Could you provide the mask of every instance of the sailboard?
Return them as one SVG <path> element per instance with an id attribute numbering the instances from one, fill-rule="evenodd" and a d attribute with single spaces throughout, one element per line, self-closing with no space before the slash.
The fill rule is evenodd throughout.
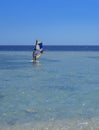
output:
<path id="1" fill-rule="evenodd" d="M 36 44 L 34 49 L 33 52 L 33 62 L 36 62 L 38 58 L 39 59 L 43 53 L 43 43 L 39 41 L 36 40 Z"/>

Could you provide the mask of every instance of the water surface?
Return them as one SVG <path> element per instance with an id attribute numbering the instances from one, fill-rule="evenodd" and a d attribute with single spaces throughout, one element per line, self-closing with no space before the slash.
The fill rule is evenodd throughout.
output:
<path id="1" fill-rule="evenodd" d="M 77 121 L 79 121 L 79 124 L 83 122 L 87 126 L 85 122 L 87 121 L 91 125 L 91 121 L 92 119 L 95 125 L 99 117 L 99 52 L 85 51 L 45 51 L 41 58 L 39 59 L 39 63 L 35 64 L 31 63 L 32 51 L 0 51 L 0 126 L 2 126 L 2 130 L 5 125 L 10 127 L 14 126 L 28 123 L 32 122 L 32 125 L 39 124 L 39 128 L 35 126 L 36 129 L 39 130 L 42 123 L 42 121 L 45 129 L 44 123 L 46 122 L 46 125 L 49 126 L 49 122 L 54 122 L 53 128 L 48 128 L 52 130 L 59 124 L 66 124 L 65 121 L 67 121 L 68 127 L 70 122 L 76 122 L 75 130 L 77 129 Z M 97 124 L 94 128 L 98 128 Z M 70 128 L 64 128 L 67 130 Z"/>

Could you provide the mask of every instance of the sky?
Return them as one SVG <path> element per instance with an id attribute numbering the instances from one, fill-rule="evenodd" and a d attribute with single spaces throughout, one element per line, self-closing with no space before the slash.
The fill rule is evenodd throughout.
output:
<path id="1" fill-rule="evenodd" d="M 47 45 L 99 45 L 99 0 L 0 0 L 0 45 L 31 45 L 35 43 L 35 40 L 40 40 Z"/>

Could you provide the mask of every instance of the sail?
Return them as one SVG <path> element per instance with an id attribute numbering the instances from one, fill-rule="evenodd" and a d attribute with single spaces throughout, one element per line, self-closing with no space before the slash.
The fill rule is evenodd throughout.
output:
<path id="1" fill-rule="evenodd" d="M 35 47 L 35 49 L 34 54 L 36 59 L 37 59 L 42 55 L 43 51 L 43 46 L 42 42 L 38 41 L 37 40 Z"/>
<path id="2" fill-rule="evenodd" d="M 43 49 L 43 47 L 42 42 L 38 41 L 36 45 L 36 50 L 40 51 L 40 53 Z"/>

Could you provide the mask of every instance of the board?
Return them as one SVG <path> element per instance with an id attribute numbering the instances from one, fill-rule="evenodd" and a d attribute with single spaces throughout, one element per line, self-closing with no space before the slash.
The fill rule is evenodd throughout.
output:
<path id="1" fill-rule="evenodd" d="M 36 63 L 41 63 L 37 60 L 32 60 L 29 62 Z"/>

